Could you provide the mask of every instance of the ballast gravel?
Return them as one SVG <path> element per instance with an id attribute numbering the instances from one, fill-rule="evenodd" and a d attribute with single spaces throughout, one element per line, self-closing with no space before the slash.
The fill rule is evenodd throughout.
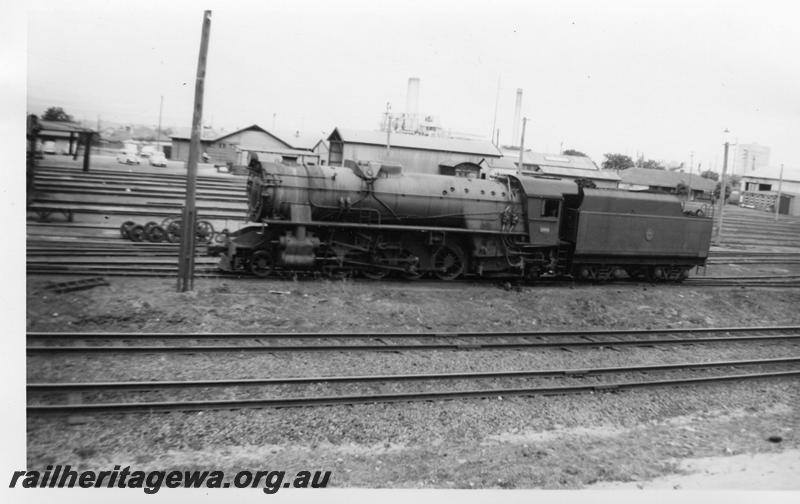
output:
<path id="1" fill-rule="evenodd" d="M 28 467 L 59 463 L 102 470 L 121 464 L 141 469 L 298 470 L 302 468 L 334 471 L 330 485 L 344 487 L 439 488 L 577 488 L 600 481 L 640 480 L 680 471 L 682 458 L 773 452 L 800 446 L 800 382 L 787 378 L 686 387 L 560 396 L 541 396 L 303 408 L 178 413 L 28 417 Z M 110 286 L 75 293 L 53 294 L 43 289 L 44 278 L 32 277 L 28 284 L 28 331 L 245 332 L 516 330 L 787 325 L 800 323 L 800 292 L 796 289 L 702 288 L 637 286 L 584 286 L 541 289 L 465 284 L 445 287 L 423 284 L 313 281 L 227 282 L 197 280 L 195 293 L 175 294 L 173 280 L 110 279 Z M 782 357 L 800 354 L 794 342 L 764 342 L 757 344 L 545 350 L 281 354 L 229 352 L 209 354 L 144 354 L 120 359 L 112 354 L 27 356 L 28 381 L 145 380 L 287 376 L 337 374 L 408 373 L 576 367 Z M 781 444 L 768 441 L 769 436 L 781 436 Z"/>

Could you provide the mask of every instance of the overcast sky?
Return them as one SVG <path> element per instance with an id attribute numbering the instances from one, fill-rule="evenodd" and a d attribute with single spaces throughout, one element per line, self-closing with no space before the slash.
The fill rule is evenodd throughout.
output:
<path id="1" fill-rule="evenodd" d="M 600 164 L 605 152 L 640 153 L 658 160 L 688 161 L 691 150 L 704 168 L 722 165 L 723 130 L 730 129 L 730 141 L 754 142 L 771 147 L 770 164 L 800 169 L 800 82 L 798 8 L 793 1 L 491 1 L 363 1 L 155 2 L 31 0 L 28 15 L 28 111 L 38 113 L 53 104 L 82 119 L 157 124 L 160 95 L 164 95 L 164 125 L 190 127 L 203 7 L 213 11 L 205 93 L 204 124 L 231 129 L 256 123 L 270 130 L 274 115 L 277 129 L 329 133 L 335 126 L 375 130 L 388 101 L 394 112 L 404 112 L 408 77 L 420 77 L 419 111 L 437 116 L 446 129 L 491 137 L 499 78 L 500 94 L 497 121 L 503 143 L 510 143 L 516 88 L 524 89 L 523 114 L 529 118 L 525 147 L 555 153 L 562 147 L 583 150 Z"/>

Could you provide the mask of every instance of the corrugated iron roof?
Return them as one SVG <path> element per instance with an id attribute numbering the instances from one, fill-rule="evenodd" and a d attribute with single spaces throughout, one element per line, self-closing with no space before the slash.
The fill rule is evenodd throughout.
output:
<path id="1" fill-rule="evenodd" d="M 526 151 L 523 156 L 523 164 L 533 164 L 544 167 L 545 166 L 560 168 L 565 168 L 589 170 L 599 170 L 598 166 L 588 157 L 571 155 L 553 154 Z"/>
<path id="2" fill-rule="evenodd" d="M 499 158 L 502 154 L 497 147 L 487 140 L 469 140 L 417 135 L 411 135 L 392 132 L 390 139 L 391 147 L 469 154 Z M 345 129 L 336 128 L 327 139 L 330 143 L 332 139 L 340 139 L 346 143 L 353 143 L 386 146 L 387 132 Z"/>
<path id="3" fill-rule="evenodd" d="M 583 178 L 599 180 L 614 181 L 620 181 L 621 177 L 616 172 L 604 170 L 572 168 L 567 168 L 548 166 L 540 166 L 540 172 L 547 175 L 553 175 L 574 178 Z"/>
<path id="4" fill-rule="evenodd" d="M 580 156 L 570 156 L 524 151 L 523 162 L 526 168 L 522 171 L 533 171 L 540 174 L 574 178 L 583 178 L 618 182 L 621 178 L 616 172 L 605 170 L 600 170 L 591 159 Z M 506 155 L 498 160 L 493 161 L 492 167 L 516 170 L 516 166 L 519 160 L 519 150 L 505 149 L 503 151 Z"/>
<path id="5" fill-rule="evenodd" d="M 50 131 L 71 132 L 79 133 L 84 132 L 91 132 L 95 131 L 84 127 L 76 123 L 59 121 L 44 120 L 38 119 L 38 124 L 41 129 Z"/>
<path id="6" fill-rule="evenodd" d="M 284 144 L 289 148 L 310 151 L 322 140 L 322 135 L 304 134 L 297 131 L 292 132 L 288 131 L 276 132 L 271 132 L 255 124 L 231 132 L 219 133 L 212 130 L 203 129 L 202 134 L 202 140 L 208 142 L 217 142 L 245 131 L 252 130 L 260 131 L 273 137 Z M 171 139 L 190 140 L 190 132 L 182 131 L 183 134 L 171 135 Z"/>
<path id="7" fill-rule="evenodd" d="M 268 133 L 295 149 L 311 150 L 315 148 L 319 142 L 323 140 L 323 136 L 320 134 L 314 134 L 302 133 L 298 131 L 268 131 Z"/>
<path id="8" fill-rule="evenodd" d="M 234 133 L 226 133 L 222 134 L 210 128 L 201 128 L 201 140 L 205 142 L 212 142 L 229 135 Z M 174 129 L 177 131 L 170 136 L 171 139 L 186 140 L 191 140 L 191 127 L 180 127 Z M 236 131 L 243 131 L 251 127 Z"/>
<path id="9" fill-rule="evenodd" d="M 691 185 L 693 190 L 714 191 L 717 182 L 694 174 L 641 168 L 631 168 L 618 172 L 621 178 L 620 182 L 624 184 L 639 185 L 654 187 L 675 187 L 681 182 Z"/>
<path id="10" fill-rule="evenodd" d="M 313 156 L 319 155 L 306 149 L 267 148 L 260 146 L 255 146 L 251 147 L 245 146 L 238 146 L 238 150 L 259 153 L 264 153 L 284 155 Z"/>

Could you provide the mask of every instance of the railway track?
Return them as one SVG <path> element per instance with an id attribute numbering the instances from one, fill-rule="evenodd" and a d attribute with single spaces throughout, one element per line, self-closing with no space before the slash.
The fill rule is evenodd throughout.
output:
<path id="1" fill-rule="evenodd" d="M 133 255 L 117 250 L 106 253 L 95 251 L 85 251 L 65 252 L 65 256 L 55 257 L 37 250 L 30 251 L 27 258 L 27 274 L 94 276 L 98 275 L 128 277 L 167 277 L 177 275 L 177 252 L 165 248 L 154 250 L 142 255 Z M 719 277 L 690 277 L 681 284 L 661 283 L 656 285 L 670 287 L 759 287 L 792 288 L 800 287 L 800 275 L 779 275 L 781 276 Z M 254 277 L 222 272 L 217 268 L 218 258 L 205 255 L 198 250 L 195 261 L 195 278 L 257 279 Z M 531 285 L 553 287 L 574 285 L 571 279 L 543 279 Z M 285 271 L 275 279 L 299 277 L 318 278 L 318 273 L 306 271 Z M 457 284 L 481 282 L 486 283 L 496 283 L 498 279 L 470 279 L 448 282 Z M 619 280 L 606 282 L 598 285 L 638 285 L 642 282 Z M 382 282 L 396 282 L 408 284 L 407 280 L 382 279 Z M 585 282 L 580 285 L 593 285 Z"/>
<path id="2" fill-rule="evenodd" d="M 600 367 L 482 371 L 460 371 L 443 373 L 300 376 L 236 379 L 59 382 L 41 381 L 27 383 L 27 412 L 32 415 L 57 415 L 224 410 L 255 408 L 311 407 L 342 404 L 358 404 L 605 392 L 671 386 L 691 386 L 749 380 L 796 379 L 800 374 L 800 356 L 789 355 L 781 358 L 733 360 Z M 90 357 L 98 352 L 116 352 L 123 356 L 130 352 L 185 352 L 196 354 L 219 351 L 252 352 L 352 351 L 491 350 L 587 347 L 612 348 L 635 345 L 642 346 L 717 344 L 758 345 L 769 342 L 785 344 L 800 342 L 800 326 L 762 327 L 496 332 L 366 333 L 181 334 L 177 333 L 27 333 L 27 353 L 57 360 L 65 351 Z"/>
<path id="3" fill-rule="evenodd" d="M 68 353 L 89 354 L 103 352 L 126 353 L 203 352 L 281 352 L 320 351 L 337 352 L 370 351 L 447 350 L 482 349 L 486 350 L 515 349 L 642 346 L 724 343 L 748 343 L 770 341 L 800 341 L 800 325 L 760 328 L 742 327 L 720 328 L 703 328 L 564 331 L 488 332 L 384 333 L 295 333 L 249 334 L 227 333 L 218 334 L 198 333 L 193 334 L 171 333 L 28 333 L 26 349 L 28 354 L 47 354 Z"/>
<path id="4" fill-rule="evenodd" d="M 793 378 L 800 376 L 800 357 L 789 358 L 675 364 L 667 365 L 596 368 L 511 371 L 492 373 L 456 373 L 404 375 L 335 376 L 287 378 L 256 380 L 224 380 L 136 382 L 38 383 L 27 384 L 28 414 L 125 413 L 218 410 L 231 410 L 247 408 L 289 407 L 441 400 L 468 398 L 493 398 L 513 396 L 550 395 L 603 392 L 671 386 L 683 386 L 758 379 Z M 264 394 L 241 394 L 235 398 L 208 398 L 208 389 L 227 390 L 248 387 L 265 387 L 290 384 L 324 384 L 335 389 L 324 395 L 298 395 L 295 391 Z M 549 379 L 549 383 L 516 384 L 474 387 L 474 381 L 509 379 Z M 399 390 L 410 382 L 451 383 L 459 380 L 468 386 L 444 388 Z M 204 399 L 171 399 L 153 399 L 153 395 L 169 395 L 190 389 L 200 390 Z M 393 390 L 389 392 L 374 389 L 376 383 L 389 384 Z M 344 383 L 352 387 L 337 391 L 335 385 Z M 352 384 L 368 385 L 366 390 L 353 389 Z M 139 391 L 139 396 L 125 397 L 131 391 Z M 88 401 L 83 401 L 86 396 L 95 396 Z M 754 369 L 743 373 L 741 368 Z M 85 395 L 77 402 L 76 395 Z M 590 379 L 601 375 L 603 379 Z"/>
<path id="5" fill-rule="evenodd" d="M 120 169 L 96 169 L 87 173 L 78 168 L 39 166 L 36 173 L 37 192 L 41 195 L 35 206 L 44 212 L 65 209 L 77 213 L 85 223 L 28 223 L 27 270 L 29 274 L 90 275 L 161 277 L 177 274 L 178 247 L 173 244 L 132 243 L 119 237 L 119 224 L 126 220 L 145 221 L 177 215 L 184 199 L 184 175 L 178 173 L 136 172 Z M 766 264 L 787 265 L 800 264 L 800 226 L 797 221 L 784 219 L 776 224 L 767 214 L 732 207 L 726 209 L 723 242 L 729 244 L 763 245 L 765 241 L 775 244 L 794 245 L 798 250 L 780 253 L 712 251 L 708 264 Z M 210 220 L 217 231 L 224 228 L 235 229 L 241 224 L 246 206 L 244 177 L 227 175 L 207 176 L 198 177 L 198 206 L 204 220 Z M 743 279 L 695 277 L 687 281 L 688 286 L 729 287 L 739 286 L 795 288 L 798 284 L 796 277 Z M 202 278 L 236 278 L 221 273 L 215 268 L 216 259 L 205 257 L 206 249 L 200 246 L 197 250 L 196 276 Z M 560 283 L 542 282 L 542 285 L 564 285 Z"/>

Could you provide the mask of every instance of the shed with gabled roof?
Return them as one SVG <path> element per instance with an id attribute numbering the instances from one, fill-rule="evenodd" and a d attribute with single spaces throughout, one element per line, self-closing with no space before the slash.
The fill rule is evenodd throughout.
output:
<path id="1" fill-rule="evenodd" d="M 204 134 L 201 137 L 201 150 L 209 156 L 209 162 L 221 165 L 229 164 L 238 165 L 245 165 L 250 152 L 259 153 L 261 158 L 266 159 L 272 154 L 275 160 L 288 159 L 314 163 L 318 163 L 320 156 L 320 150 L 326 153 L 324 141 L 318 136 L 314 142 L 314 135 L 304 135 L 299 132 L 292 133 L 284 132 L 279 134 L 271 132 L 254 124 L 231 132 L 217 133 L 212 136 Z M 173 135 L 171 159 L 183 161 L 187 161 L 191 137 L 187 135 Z"/>
<path id="2" fill-rule="evenodd" d="M 619 172 L 621 178 L 620 188 L 632 190 L 647 190 L 676 193 L 678 185 L 687 184 L 691 189 L 693 197 L 710 197 L 716 187 L 717 182 L 697 175 L 676 171 L 658 170 L 634 167 Z"/>

